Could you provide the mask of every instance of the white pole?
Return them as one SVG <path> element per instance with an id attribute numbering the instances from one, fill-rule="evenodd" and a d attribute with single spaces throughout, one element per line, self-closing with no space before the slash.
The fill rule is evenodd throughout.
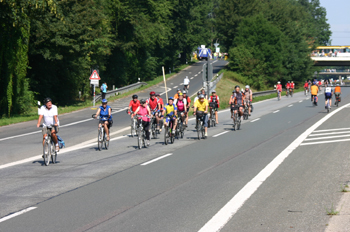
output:
<path id="1" fill-rule="evenodd" d="M 94 96 L 93 107 L 95 107 L 95 83 L 93 86 L 94 90 L 93 94 L 94 92 Z"/>
<path id="2" fill-rule="evenodd" d="M 166 82 L 165 73 L 164 66 L 162 66 L 163 76 L 165 88 L 166 98 L 166 102 L 168 102 L 168 95 L 167 91 Z"/>

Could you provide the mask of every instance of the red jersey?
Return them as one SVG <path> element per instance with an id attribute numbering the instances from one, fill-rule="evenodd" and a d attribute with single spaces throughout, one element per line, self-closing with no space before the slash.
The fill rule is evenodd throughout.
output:
<path id="1" fill-rule="evenodd" d="M 290 88 L 290 83 L 287 83 L 286 86 L 287 89 Z"/>
<path id="2" fill-rule="evenodd" d="M 308 83 L 305 83 L 304 86 L 304 88 L 308 88 Z"/>
<path id="3" fill-rule="evenodd" d="M 130 107 L 131 105 L 131 111 L 135 112 L 140 105 L 140 101 L 138 99 L 135 104 L 134 100 L 131 100 L 129 104 Z"/>
<path id="4" fill-rule="evenodd" d="M 219 97 L 217 96 L 215 96 L 215 99 L 212 95 L 211 97 L 210 95 L 209 102 L 214 102 L 218 104 L 218 109 L 219 107 Z"/>
<path id="5" fill-rule="evenodd" d="M 321 80 L 320 82 L 319 80 L 318 85 L 321 86 L 322 84 Z"/>
<path id="6" fill-rule="evenodd" d="M 290 88 L 294 89 L 295 88 L 295 84 L 294 83 L 290 83 Z"/>
<path id="7" fill-rule="evenodd" d="M 282 91 L 282 85 L 281 84 L 277 84 L 276 89 Z"/>
<path id="8" fill-rule="evenodd" d="M 163 108 L 164 104 L 163 99 L 159 97 L 158 100 L 158 104 L 159 102 L 161 106 L 161 110 Z"/>
<path id="9" fill-rule="evenodd" d="M 154 110 L 158 108 L 158 100 L 157 98 L 151 99 L 153 98 L 149 98 L 147 101 L 147 102 L 149 105 L 151 110 Z"/>

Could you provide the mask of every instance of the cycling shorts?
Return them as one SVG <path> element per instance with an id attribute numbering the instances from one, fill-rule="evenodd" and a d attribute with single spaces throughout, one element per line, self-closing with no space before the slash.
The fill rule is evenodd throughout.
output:
<path id="1" fill-rule="evenodd" d="M 325 93 L 325 99 L 331 99 L 332 98 L 332 94 L 330 93 Z"/>
<path id="2" fill-rule="evenodd" d="M 165 123 L 169 123 L 170 121 L 174 121 L 174 117 L 172 116 L 166 116 L 166 118 L 164 120 Z"/>
<path id="3" fill-rule="evenodd" d="M 51 130 L 51 129 L 47 128 L 48 127 L 43 127 L 42 129 L 42 133 L 43 135 L 48 134 L 48 131 Z M 56 135 L 59 131 L 59 126 L 52 126 L 52 128 L 53 130 L 54 128 L 54 130 L 56 133 Z"/>
<path id="4" fill-rule="evenodd" d="M 239 104 L 235 105 L 231 105 L 231 111 L 239 110 L 240 107 L 243 107 L 243 105 L 237 105 Z"/>
<path id="5" fill-rule="evenodd" d="M 105 121 L 108 121 L 108 128 L 112 127 L 113 123 L 113 120 L 111 119 L 107 120 L 99 120 L 99 124 L 100 123 L 104 124 Z"/>
<path id="6" fill-rule="evenodd" d="M 337 96 L 340 96 L 341 93 L 339 92 L 335 92 L 336 97 Z"/>

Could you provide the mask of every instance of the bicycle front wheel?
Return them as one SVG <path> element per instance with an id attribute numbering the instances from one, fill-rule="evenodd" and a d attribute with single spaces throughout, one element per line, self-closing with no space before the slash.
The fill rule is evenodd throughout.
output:
<path id="1" fill-rule="evenodd" d="M 105 140 L 107 139 L 105 137 L 104 146 L 105 144 L 105 149 L 108 150 L 109 146 L 109 141 Z"/>
<path id="2" fill-rule="evenodd" d="M 51 161 L 53 164 L 56 163 L 57 156 L 56 147 L 54 143 L 53 142 L 52 140 L 51 147 Z"/>
<path id="3" fill-rule="evenodd" d="M 200 122 L 199 124 L 197 120 L 197 136 L 199 141 L 201 139 L 200 134 L 201 127 Z"/>
<path id="4" fill-rule="evenodd" d="M 51 151 L 51 144 L 47 141 L 45 141 L 43 149 L 43 153 L 44 161 L 45 165 L 48 166 L 50 161 Z"/>
<path id="5" fill-rule="evenodd" d="M 203 125 L 202 124 L 201 132 L 203 140 L 204 138 L 205 140 L 205 129 Z"/>
<path id="6" fill-rule="evenodd" d="M 98 148 L 100 152 L 102 150 L 103 142 L 103 132 L 101 128 L 100 129 L 98 133 Z"/>
<path id="7" fill-rule="evenodd" d="M 169 132 L 167 127 L 164 127 L 164 142 L 166 146 L 168 143 L 168 138 Z"/>

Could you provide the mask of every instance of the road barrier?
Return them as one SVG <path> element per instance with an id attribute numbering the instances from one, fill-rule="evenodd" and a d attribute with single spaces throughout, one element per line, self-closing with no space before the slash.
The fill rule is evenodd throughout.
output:
<path id="1" fill-rule="evenodd" d="M 147 83 L 143 82 L 139 82 L 126 86 L 122 87 L 118 89 L 114 90 L 107 91 L 106 96 L 105 98 L 108 99 L 109 97 L 118 95 L 132 90 L 137 89 L 145 85 L 147 85 Z M 96 102 L 101 101 L 102 95 L 103 94 L 98 94 L 100 95 L 96 96 Z"/>

